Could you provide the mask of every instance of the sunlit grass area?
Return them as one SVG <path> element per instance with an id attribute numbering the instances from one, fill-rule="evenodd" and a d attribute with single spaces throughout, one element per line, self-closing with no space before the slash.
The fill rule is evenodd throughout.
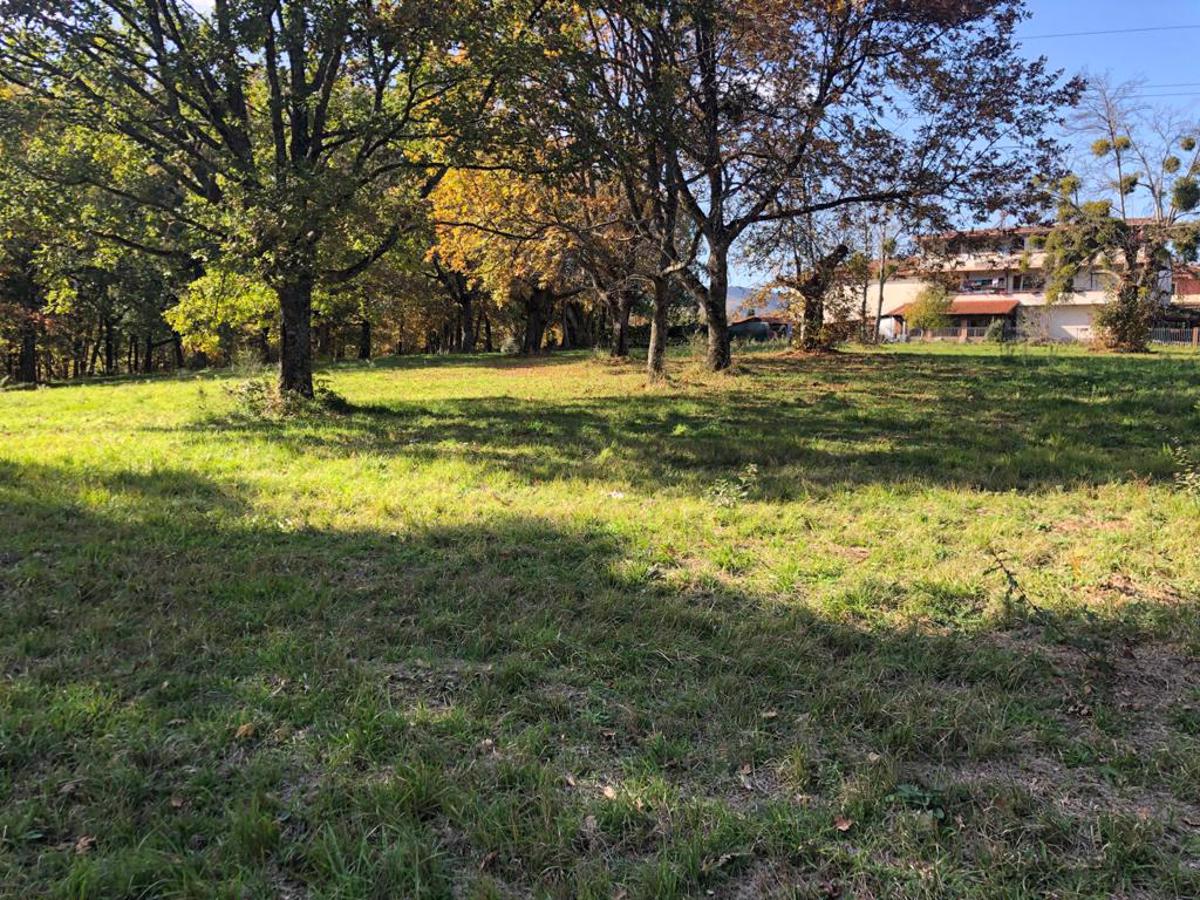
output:
<path id="1" fill-rule="evenodd" d="M 1200 500 L 1187 478 L 1200 454 L 1200 358 L 1190 354 L 1121 358 L 1061 351 L 934 347 L 800 357 L 771 351 L 742 355 L 733 375 L 711 375 L 678 358 L 668 386 L 647 388 L 638 366 L 590 356 L 406 358 L 331 370 L 330 383 L 350 409 L 277 420 L 245 415 L 229 392 L 242 377 L 200 375 L 0 394 L 0 893 L 10 896 L 515 897 L 1196 896 L 1200 890 Z"/>

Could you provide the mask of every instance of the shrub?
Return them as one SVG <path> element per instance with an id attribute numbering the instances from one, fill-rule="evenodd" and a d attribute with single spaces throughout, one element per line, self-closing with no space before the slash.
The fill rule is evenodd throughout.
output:
<path id="1" fill-rule="evenodd" d="M 948 314 L 952 303 L 946 286 L 936 283 L 928 286 L 921 291 L 909 308 L 907 315 L 909 328 L 925 330 L 949 327 Z"/>
<path id="2" fill-rule="evenodd" d="M 350 404 L 330 387 L 328 379 L 314 378 L 314 397 L 310 399 L 280 392 L 277 380 L 273 376 L 261 375 L 235 383 L 225 389 L 234 402 L 234 415 L 250 418 L 280 418 L 326 411 L 345 412 L 350 410 Z"/>
<path id="3" fill-rule="evenodd" d="M 759 478 L 758 466 L 752 463 L 746 466 L 734 479 L 723 478 L 718 479 L 708 486 L 706 493 L 709 500 L 719 507 L 729 508 L 737 506 L 741 502 L 751 498 L 757 487 Z"/>
<path id="4" fill-rule="evenodd" d="M 1177 442 L 1174 442 L 1167 448 L 1175 466 L 1174 481 L 1177 490 L 1189 496 L 1200 498 L 1200 468 L 1186 448 Z"/>
<path id="5" fill-rule="evenodd" d="M 1007 338 L 1007 324 L 1002 320 L 994 320 L 988 326 L 984 335 L 984 341 L 992 343 L 1003 343 Z"/>
<path id="6" fill-rule="evenodd" d="M 1094 318 L 1104 346 L 1108 349 L 1126 352 L 1142 352 L 1146 350 L 1155 316 L 1158 310 L 1157 301 L 1147 289 L 1130 286 L 1118 290 L 1111 300 L 1099 307 Z"/>

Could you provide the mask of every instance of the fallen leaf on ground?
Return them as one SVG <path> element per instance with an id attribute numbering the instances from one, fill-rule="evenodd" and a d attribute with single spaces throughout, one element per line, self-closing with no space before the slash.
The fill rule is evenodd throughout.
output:
<path id="1" fill-rule="evenodd" d="M 702 864 L 702 871 L 707 872 L 712 872 L 720 869 L 732 861 L 739 858 L 748 856 L 751 854 L 744 852 L 726 853 L 721 855 L 714 861 L 707 861 Z"/>
<path id="2" fill-rule="evenodd" d="M 841 832 L 846 832 L 850 830 L 854 824 L 854 821 L 841 815 L 834 818 L 834 824 L 836 829 Z"/>
<path id="3" fill-rule="evenodd" d="M 90 851 L 96 842 L 96 837 L 89 835 L 81 835 L 74 844 L 74 850 L 76 854 L 85 854 Z"/>
<path id="4" fill-rule="evenodd" d="M 246 722 L 239 726 L 236 732 L 235 737 L 239 740 L 245 740 L 251 738 L 255 732 L 255 725 L 251 722 Z"/>

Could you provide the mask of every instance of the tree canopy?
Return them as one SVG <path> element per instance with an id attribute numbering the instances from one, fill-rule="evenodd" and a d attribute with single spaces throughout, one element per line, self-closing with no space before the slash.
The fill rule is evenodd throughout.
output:
<path id="1" fill-rule="evenodd" d="M 280 361 L 281 390 L 311 395 L 313 355 L 338 355 L 347 343 L 370 355 L 373 334 L 397 349 L 472 349 L 496 327 L 525 351 L 603 341 L 624 356 L 633 328 L 649 326 L 648 374 L 661 377 L 671 310 L 688 296 L 708 337 L 707 366 L 727 367 L 730 259 L 765 232 L 819 220 L 847 220 L 884 207 L 911 229 L 978 219 L 1035 201 L 1034 174 L 1062 174 L 1051 126 L 1081 86 L 1019 52 L 1014 30 L 1027 14 L 1020 0 L 950 3 L 634 0 L 582 5 L 513 0 L 484 4 L 400 0 L 217 0 L 203 11 L 183 0 L 0 0 L 0 127 L 18 153 L 7 162 L 35 214 L 7 233 L 3 333 L 28 376 L 41 351 L 77 360 L 102 345 L 110 372 L 120 344 L 150 367 L 168 347 L 177 364 L 190 351 L 202 362 L 227 359 L 243 344 Z M 814 291 L 840 285 L 844 257 L 808 257 L 788 277 Z M 77 346 L 65 353 L 46 344 L 48 317 L 57 315 Z M 861 307 L 876 248 L 854 242 Z M 1188 176 L 1172 171 L 1181 192 Z"/>

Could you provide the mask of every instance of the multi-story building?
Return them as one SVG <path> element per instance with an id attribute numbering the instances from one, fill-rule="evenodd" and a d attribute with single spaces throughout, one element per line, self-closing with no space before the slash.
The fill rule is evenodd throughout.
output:
<path id="1" fill-rule="evenodd" d="M 1035 340 L 1064 341 L 1090 341 L 1095 335 L 1094 316 L 1099 307 L 1108 301 L 1111 277 L 1098 269 L 1085 270 L 1076 278 L 1074 291 L 1049 304 L 1045 295 L 1045 255 L 1038 247 L 1051 230 L 1049 225 L 954 232 L 920 239 L 918 255 L 903 262 L 883 288 L 883 336 L 896 339 L 911 334 L 905 322 L 905 311 L 934 277 L 951 281 L 950 327 L 943 336 L 980 337 L 993 322 L 1003 321 L 1013 332 Z M 1171 299 L 1171 273 L 1164 273 L 1161 299 L 1164 305 Z M 872 288 L 871 302 L 878 302 L 879 287 Z"/>

